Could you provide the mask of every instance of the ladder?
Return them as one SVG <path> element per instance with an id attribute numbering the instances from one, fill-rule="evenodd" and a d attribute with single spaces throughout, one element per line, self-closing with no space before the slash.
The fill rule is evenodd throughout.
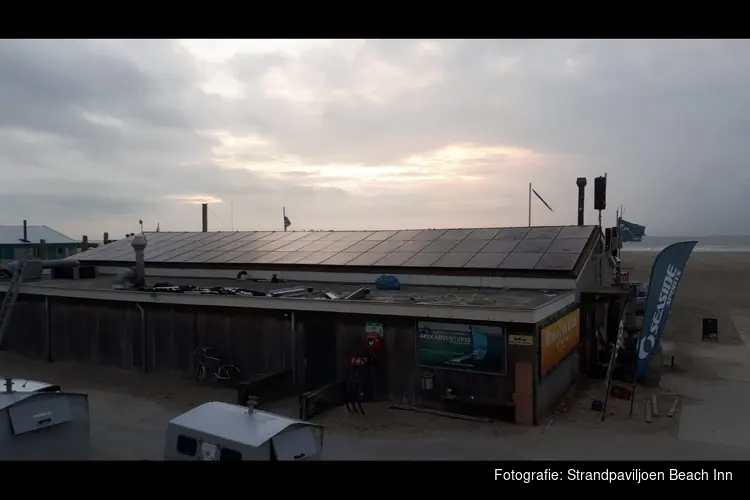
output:
<path id="1" fill-rule="evenodd" d="M 1 348 L 4 335 L 10 323 L 11 316 L 19 294 L 19 290 L 23 281 L 23 273 L 26 263 L 25 259 L 24 261 L 18 261 L 7 290 L 0 306 L 0 348 Z"/>

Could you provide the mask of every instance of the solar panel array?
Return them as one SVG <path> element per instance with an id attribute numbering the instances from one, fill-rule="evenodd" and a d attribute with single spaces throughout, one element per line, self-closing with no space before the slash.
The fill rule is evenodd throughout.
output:
<path id="1" fill-rule="evenodd" d="M 591 226 L 556 227 L 381 231 L 241 232 L 169 232 L 147 233 L 146 261 L 150 263 L 219 264 L 265 264 L 440 268 L 531 270 L 552 270 L 569 271 L 573 269 L 595 227 Z M 120 241 L 79 254 L 76 258 L 83 261 L 133 261 L 134 253 L 128 240 Z"/>

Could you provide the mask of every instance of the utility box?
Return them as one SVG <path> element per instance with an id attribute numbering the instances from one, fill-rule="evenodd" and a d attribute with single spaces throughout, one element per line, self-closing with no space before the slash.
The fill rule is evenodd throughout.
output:
<path id="1" fill-rule="evenodd" d="M 88 398 L 86 394 L 65 393 L 57 386 L 44 383 L 20 379 L 1 379 L 0 396 L 0 460 L 91 460 Z"/>
<path id="2" fill-rule="evenodd" d="M 272 461 L 319 460 L 322 452 L 323 438 L 323 430 L 322 426 L 258 410 L 253 407 L 246 407 L 220 402 L 209 402 L 195 408 L 173 419 L 168 423 L 165 448 L 165 460 L 204 461 Z"/>

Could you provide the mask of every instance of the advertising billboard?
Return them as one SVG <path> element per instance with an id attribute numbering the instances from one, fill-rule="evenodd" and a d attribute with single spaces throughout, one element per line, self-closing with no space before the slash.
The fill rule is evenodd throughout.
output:
<path id="1" fill-rule="evenodd" d="M 564 358 L 578 345 L 580 338 L 580 310 L 576 309 L 553 323 L 541 329 L 541 353 L 540 370 L 541 376 L 545 375 L 558 365 L 560 361 Z"/>
<path id="2" fill-rule="evenodd" d="M 421 366 L 495 374 L 505 374 L 507 361 L 506 356 L 506 337 L 504 328 L 500 326 L 482 326 L 463 324 L 428 322 L 417 322 L 417 364 Z"/>

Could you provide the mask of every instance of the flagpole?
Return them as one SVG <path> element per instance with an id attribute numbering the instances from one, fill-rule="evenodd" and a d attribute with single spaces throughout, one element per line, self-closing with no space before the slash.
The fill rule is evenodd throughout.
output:
<path id="1" fill-rule="evenodd" d="M 285 207 L 283 207 L 283 219 L 282 224 L 283 222 L 283 228 L 284 232 L 287 232 L 286 218 L 285 211 Z"/>
<path id="2" fill-rule="evenodd" d="M 529 185 L 528 198 L 528 226 L 531 227 L 532 202 L 532 185 L 530 181 Z"/>

